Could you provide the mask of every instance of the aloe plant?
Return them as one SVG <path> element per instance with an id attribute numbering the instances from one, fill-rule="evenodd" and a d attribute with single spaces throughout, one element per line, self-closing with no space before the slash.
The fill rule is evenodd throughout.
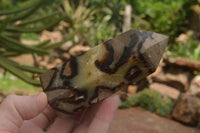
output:
<path id="1" fill-rule="evenodd" d="M 88 0 L 84 1 L 80 1 L 78 5 L 76 7 L 74 3 L 76 1 L 71 2 L 71 3 L 67 0 L 62 0 L 62 3 L 64 10 L 66 18 L 66 22 L 69 23 L 69 27 L 76 28 L 83 26 L 83 24 L 90 21 L 94 19 L 94 14 L 96 13 L 95 8 L 96 7 L 89 7 L 91 8 L 86 7 L 88 6 Z"/>
<path id="2" fill-rule="evenodd" d="M 71 34 L 69 34 L 67 38 L 66 38 L 62 41 L 54 44 L 50 44 L 50 41 L 48 40 L 39 43 L 33 46 L 30 46 L 26 44 L 20 43 L 19 39 L 22 33 L 37 33 L 43 31 L 43 30 L 51 28 L 58 24 L 61 20 L 63 20 L 65 16 L 60 12 L 56 12 L 42 16 L 36 18 L 32 17 L 41 6 L 44 6 L 45 2 L 47 2 L 47 0 L 33 0 L 35 1 L 30 1 L 27 5 L 19 8 L 0 11 L 0 67 L 1 67 L 5 70 L 13 74 L 24 81 L 33 85 L 40 86 L 40 82 L 37 80 L 32 78 L 32 74 L 37 74 L 47 71 L 34 66 L 25 66 L 18 63 L 10 59 L 10 57 L 17 56 L 24 54 L 41 55 L 48 55 L 51 51 L 53 49 L 60 46 L 62 43 L 72 38 L 77 32 L 77 31 Z M 42 27 L 34 25 L 37 23 L 43 23 Z M 48 23 L 44 23 L 44 21 L 48 21 Z"/>

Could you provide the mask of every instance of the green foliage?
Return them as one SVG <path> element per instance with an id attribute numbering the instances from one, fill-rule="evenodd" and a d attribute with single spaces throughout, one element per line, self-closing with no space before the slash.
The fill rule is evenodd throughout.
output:
<path id="1" fill-rule="evenodd" d="M 21 38 L 21 39 L 25 39 L 29 40 L 38 41 L 39 39 L 39 35 L 35 33 L 22 33 Z"/>
<path id="2" fill-rule="evenodd" d="M 175 43 L 177 44 L 172 47 L 170 52 L 168 52 L 169 56 L 178 57 L 183 57 L 188 58 L 192 60 L 196 60 L 196 61 L 200 60 L 200 44 L 197 44 L 197 43 L 194 39 L 190 37 L 189 41 L 185 43 L 181 42 Z"/>
<path id="3" fill-rule="evenodd" d="M 89 7 L 95 6 L 96 7 L 97 13 L 95 15 L 95 21 L 93 22 L 103 22 L 101 21 L 105 19 L 106 16 L 107 22 L 108 23 L 110 24 L 108 25 L 113 25 L 115 26 L 117 31 L 121 31 L 122 29 L 123 23 L 124 9 L 125 3 L 123 1 L 119 0 L 112 0 L 108 1 L 94 0 L 89 2 L 89 6 L 87 7 Z"/>
<path id="4" fill-rule="evenodd" d="M 40 73 L 44 71 L 36 67 L 24 66 L 12 61 L 9 57 L 25 54 L 40 55 L 42 56 L 51 53 L 51 50 L 56 48 L 63 44 L 66 40 L 71 40 L 77 44 L 83 42 L 94 46 L 107 40 L 121 33 L 123 25 L 124 10 L 125 4 L 131 4 L 133 9 L 132 16 L 132 28 L 144 30 L 154 30 L 154 31 L 174 36 L 181 31 L 180 27 L 186 23 L 185 17 L 186 18 L 190 4 L 197 0 L 179 0 L 175 1 L 171 0 L 150 0 L 146 1 L 136 0 L 112 0 L 108 1 L 104 0 L 50 0 L 18 0 L 20 1 L 12 0 L 0 0 L 0 67 L 14 74 L 27 82 L 35 85 L 39 85 L 38 81 L 31 78 L 30 74 Z M 45 29 L 51 30 L 56 25 L 60 23 L 60 21 L 65 21 L 62 31 L 68 35 L 65 39 L 54 44 L 50 44 L 49 40 L 42 42 L 38 42 L 38 44 L 31 46 L 20 42 L 20 38 L 24 38 L 34 40 L 38 40 L 38 33 Z M 177 54 L 187 56 L 195 60 L 199 60 L 200 52 L 200 46 L 195 44 L 191 41 L 189 45 L 183 44 L 178 44 L 177 47 L 173 48 L 174 52 L 178 50 Z M 76 41 L 78 37 L 80 41 Z"/>
<path id="5" fill-rule="evenodd" d="M 175 0 L 177 1 L 171 0 L 149 0 L 144 2 L 144 1 L 139 0 L 135 0 L 131 2 L 133 4 L 133 8 L 138 14 L 142 14 L 146 15 L 146 16 L 152 25 L 154 30 L 154 31 L 170 35 L 176 35 L 179 30 L 180 32 L 180 26 L 184 24 L 186 21 L 186 17 L 188 10 L 190 6 L 189 5 L 194 1 L 188 0 Z"/>
<path id="6" fill-rule="evenodd" d="M 0 6 L 0 10 L 2 10 L 8 8 L 12 6 L 12 2 L 9 0 L 1 0 L 0 4 L 1 2 Z"/>
<path id="7" fill-rule="evenodd" d="M 82 1 L 78 0 L 78 1 L 67 0 L 63 0 L 63 5 L 65 12 L 66 16 L 65 21 L 69 24 L 67 28 L 68 30 L 71 29 L 76 29 L 80 27 L 82 28 L 82 35 L 80 32 L 80 36 L 84 38 L 86 42 L 92 46 L 94 46 L 104 41 L 112 38 L 118 34 L 121 30 L 123 22 L 123 12 L 124 4 L 119 0 L 106 1 L 96 0 L 92 1 L 86 0 Z"/>
<path id="8" fill-rule="evenodd" d="M 85 34 L 85 39 L 86 37 L 88 42 L 89 41 L 91 46 L 94 46 L 99 44 L 103 42 L 112 38 L 118 34 L 120 32 L 116 32 L 116 27 L 112 24 L 110 24 L 108 23 L 109 19 L 110 16 L 105 16 L 107 17 L 104 17 L 102 21 L 93 25 L 95 28 L 89 28 L 87 34 Z"/>
<path id="9" fill-rule="evenodd" d="M 145 15 L 143 14 L 139 15 L 133 14 L 132 17 L 133 15 L 133 20 L 132 27 L 133 29 L 137 29 L 150 31 L 151 29 L 151 24 L 146 20 L 145 19 Z"/>
<path id="10" fill-rule="evenodd" d="M 93 28 L 91 24 L 92 20 L 94 20 L 94 15 L 96 12 L 95 7 L 88 8 L 88 1 L 74 1 L 62 0 L 63 11 L 65 18 L 64 16 L 64 20 L 67 24 L 67 26 L 65 26 L 65 28 L 68 32 L 75 31 L 82 31 L 77 34 L 77 35 L 82 37 L 83 38 L 88 39 L 84 37 L 87 35 L 89 29 L 92 28 Z M 74 40 L 76 39 L 71 40 L 77 43 L 79 43 Z"/>
<path id="11" fill-rule="evenodd" d="M 39 90 L 35 88 L 31 85 L 25 82 L 14 76 L 9 73 L 6 73 L 6 75 L 4 75 L 0 73 L 0 82 L 1 84 L 0 89 L 2 93 L 6 95 L 15 93 L 16 94 L 20 94 L 24 92 L 28 93 L 32 93 L 34 94 L 39 92 Z M 28 88 L 28 92 L 27 90 Z"/>
<path id="12" fill-rule="evenodd" d="M 21 65 L 14 61 L 10 59 L 10 57 L 17 56 L 24 54 L 32 54 L 33 56 L 38 55 L 45 55 L 49 54 L 52 49 L 60 46 L 64 42 L 70 39 L 74 36 L 74 33 L 70 34 L 62 41 L 51 45 L 49 40 L 42 42 L 38 42 L 38 44 L 31 46 L 20 42 L 20 38 L 27 37 L 31 38 L 35 40 L 39 38 L 36 34 L 46 29 L 50 29 L 58 24 L 64 17 L 60 11 L 56 11 L 47 12 L 42 16 L 38 14 L 38 11 L 43 11 L 39 9 L 45 6 L 49 4 L 54 3 L 54 0 L 37 0 L 31 1 L 29 0 L 19 6 L 14 7 L 9 9 L 5 9 L 0 11 L 0 67 L 13 74 L 24 81 L 33 85 L 40 86 L 39 80 L 32 78 L 31 74 L 37 74 L 47 71 L 39 68 L 38 67 L 26 66 Z"/>
<path id="13" fill-rule="evenodd" d="M 81 1 L 76 7 L 75 4 L 71 2 L 71 3 L 67 0 L 63 0 L 62 3 L 63 1 L 64 12 L 65 10 L 66 19 L 64 20 L 69 23 L 69 27 L 74 28 L 78 28 L 85 24 L 86 23 L 94 19 L 93 14 L 94 16 L 95 12 L 94 8 L 87 8 L 88 3 L 87 1 L 85 2 Z"/>
<path id="14" fill-rule="evenodd" d="M 114 0 L 110 1 L 106 1 L 102 6 L 106 6 L 104 8 L 103 7 L 101 11 L 100 9 L 100 13 L 101 13 L 103 17 L 102 18 L 100 17 L 98 18 L 97 16 L 97 18 L 102 20 L 105 16 L 109 16 L 108 24 L 109 22 L 109 24 L 113 24 L 116 28 L 116 30 L 121 31 L 122 31 L 123 24 L 124 10 L 125 3 L 124 3 L 120 0 Z"/>
<path id="15" fill-rule="evenodd" d="M 154 111 L 159 115 L 167 117 L 170 113 L 172 110 L 173 105 L 172 101 L 168 98 L 166 97 L 162 97 L 162 95 L 158 92 L 154 90 L 146 89 L 141 92 L 140 92 L 133 96 L 128 98 L 127 101 L 124 102 L 120 104 L 120 108 L 129 108 L 133 106 L 140 106 L 147 109 L 151 111 Z"/>

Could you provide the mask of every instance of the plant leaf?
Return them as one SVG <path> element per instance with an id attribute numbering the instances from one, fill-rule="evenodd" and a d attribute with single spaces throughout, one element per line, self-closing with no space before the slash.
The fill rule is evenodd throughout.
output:
<path id="1" fill-rule="evenodd" d="M 19 78 L 28 83 L 36 86 L 41 86 L 40 81 L 38 80 L 33 79 L 26 74 L 24 72 L 10 64 L 7 60 L 6 58 L 0 57 L 0 66 L 4 68 L 4 69 L 8 71 Z"/>
<path id="2" fill-rule="evenodd" d="M 26 6 L 14 9 L 11 9 L 0 11 L 0 15 L 6 15 L 15 14 L 23 11 L 29 9 L 35 5 L 37 3 L 34 1 L 32 2 L 27 5 Z"/>
<path id="3" fill-rule="evenodd" d="M 50 40 L 46 40 L 36 45 L 34 45 L 34 47 L 39 48 L 43 48 L 44 47 L 52 41 Z"/>
<path id="4" fill-rule="evenodd" d="M 49 53 L 45 50 L 38 48 L 27 46 L 19 42 L 18 41 L 11 38 L 5 36 L 1 34 L 0 37 L 0 41 L 1 41 L 6 44 L 2 44 L 5 46 L 11 45 L 9 46 L 15 48 L 15 50 L 19 50 L 25 53 L 29 52 L 31 53 L 35 53 L 39 55 L 42 55 L 47 54 Z"/>
<path id="5" fill-rule="evenodd" d="M 78 32 L 80 32 L 81 29 L 82 31 L 81 27 L 80 29 L 75 30 L 73 33 L 69 34 L 66 38 L 61 41 L 57 43 L 52 44 L 45 47 L 47 49 L 52 49 L 56 48 L 60 46 L 65 42 L 72 39 Z"/>
<path id="6" fill-rule="evenodd" d="M 0 28 L 0 33 L 4 31 L 9 23 L 11 19 L 10 18 L 10 17 L 5 18 L 7 19 L 3 19 L 5 20 L 1 23 Z"/>
<path id="7" fill-rule="evenodd" d="M 30 20 L 24 21 L 17 25 L 20 26 L 21 26 L 34 23 L 42 21 L 47 19 L 52 18 L 57 15 L 59 15 L 59 12 L 55 12 L 55 13 L 50 14 L 37 18 L 33 20 Z"/>
<path id="8" fill-rule="evenodd" d="M 6 28 L 7 31 L 14 32 L 24 32 L 22 33 L 27 32 L 39 32 L 43 30 L 48 29 L 52 27 L 58 23 L 64 18 L 62 17 L 58 18 L 55 19 L 55 20 L 41 27 L 29 28 L 21 27 L 11 26 Z"/>
<path id="9" fill-rule="evenodd" d="M 4 58 L 7 62 L 8 63 L 13 66 L 22 70 L 25 71 L 33 73 L 38 73 L 39 74 L 43 73 L 47 71 L 46 69 L 42 69 L 35 67 L 25 65 L 21 65 L 18 63 L 12 60 Z"/>
<path id="10" fill-rule="evenodd" d="M 11 20 L 11 21 L 15 21 L 24 19 L 31 16 L 37 9 L 41 7 L 41 5 L 46 1 L 44 0 L 35 0 L 35 4 L 31 7 L 33 8 L 31 8 L 26 12 L 24 12 L 18 15 L 14 16 Z"/>

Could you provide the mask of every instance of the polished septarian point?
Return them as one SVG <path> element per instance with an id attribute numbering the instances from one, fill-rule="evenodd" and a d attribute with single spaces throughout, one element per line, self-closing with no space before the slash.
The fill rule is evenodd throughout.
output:
<path id="1" fill-rule="evenodd" d="M 116 92 L 131 83 L 135 82 L 144 78 L 155 71 L 161 59 L 168 41 L 168 37 L 160 34 L 146 31 L 134 30 L 130 30 L 126 32 L 91 49 L 82 55 L 74 57 L 67 61 L 63 64 L 56 67 L 41 75 L 40 78 L 43 90 L 47 95 L 49 104 L 56 110 L 63 113 L 73 113 L 78 111 L 100 101 Z"/>

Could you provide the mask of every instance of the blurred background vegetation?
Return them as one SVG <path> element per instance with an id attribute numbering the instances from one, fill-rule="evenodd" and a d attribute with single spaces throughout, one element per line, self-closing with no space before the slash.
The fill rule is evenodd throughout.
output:
<path id="1" fill-rule="evenodd" d="M 152 31 L 164 34 L 170 36 L 170 41 L 165 56 L 176 58 L 187 58 L 188 60 L 199 61 L 200 59 L 200 0 L 149 0 L 147 1 L 135 0 L 58 0 L 0 0 L 0 92 L 6 95 L 11 93 L 24 94 L 30 94 L 26 92 L 36 93 L 40 91 L 40 83 L 37 75 L 44 72 L 48 69 L 70 58 L 70 56 L 74 56 L 102 42 L 112 38 L 124 31 L 123 27 L 125 24 L 125 10 L 127 6 L 131 7 L 130 24 L 129 28 Z M 140 93 L 132 99 L 140 99 L 141 102 L 133 103 L 130 106 L 137 104 L 144 105 L 152 110 L 156 110 L 161 115 L 165 116 L 169 113 L 172 106 L 168 99 L 163 99 L 170 106 L 166 107 L 160 103 L 160 107 L 146 106 L 150 104 L 141 101 L 148 96 L 146 91 L 142 97 Z M 163 100 L 156 92 L 155 99 Z M 127 103 L 122 106 L 128 106 L 131 103 Z M 153 95 L 149 97 L 154 97 Z"/>

